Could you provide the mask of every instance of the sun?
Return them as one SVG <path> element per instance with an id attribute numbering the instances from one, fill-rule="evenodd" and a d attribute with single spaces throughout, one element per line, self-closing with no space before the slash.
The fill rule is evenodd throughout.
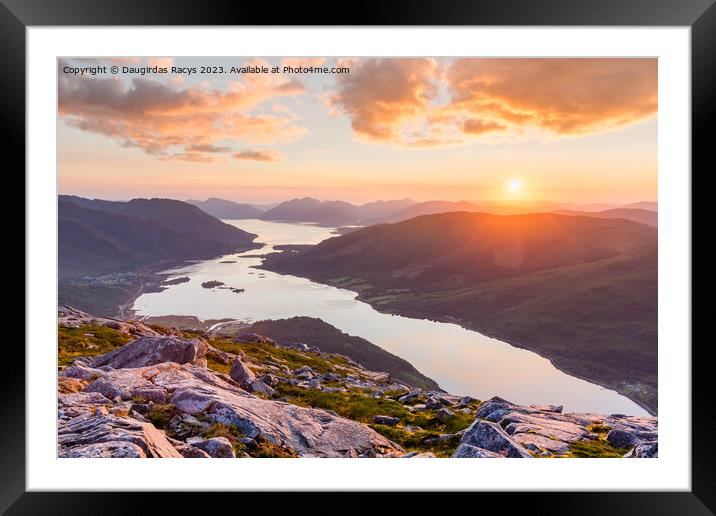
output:
<path id="1" fill-rule="evenodd" d="M 508 190 L 512 193 L 517 193 L 521 191 L 523 186 L 523 184 L 521 180 L 517 179 L 512 179 L 508 184 Z"/>

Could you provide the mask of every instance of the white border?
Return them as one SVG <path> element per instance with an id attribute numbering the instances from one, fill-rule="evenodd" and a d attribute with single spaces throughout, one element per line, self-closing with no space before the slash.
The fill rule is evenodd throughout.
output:
<path id="1" fill-rule="evenodd" d="M 27 490 L 106 490 L 363 489 L 420 489 L 635 490 L 690 490 L 690 102 L 690 28 L 677 28 L 161 28 L 30 28 L 27 34 L 27 192 L 28 292 L 27 301 Z M 56 56 L 136 56 L 381 56 L 659 56 L 659 289 L 660 459 L 653 460 L 589 459 L 520 461 L 488 460 L 417 460 L 275 459 L 186 461 L 174 459 L 140 461 L 96 459 L 56 459 L 56 389 L 55 385 L 56 301 L 56 190 L 55 183 L 56 81 Z"/>

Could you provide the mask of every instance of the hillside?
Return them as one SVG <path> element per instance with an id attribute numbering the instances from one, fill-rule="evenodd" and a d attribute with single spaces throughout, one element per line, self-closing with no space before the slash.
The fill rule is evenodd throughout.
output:
<path id="1" fill-rule="evenodd" d="M 349 335 L 320 319 L 308 317 L 295 317 L 288 319 L 262 321 L 251 324 L 247 331 L 269 337 L 281 345 L 286 345 L 298 343 L 310 343 L 329 353 L 338 353 L 349 357 L 368 369 L 385 371 L 389 373 L 396 379 L 418 387 L 429 389 L 439 389 L 437 383 L 416 370 L 410 363 L 403 359 L 386 351 L 363 338 Z"/>
<path id="2" fill-rule="evenodd" d="M 148 268 L 153 270 L 186 260 L 208 258 L 236 250 L 246 250 L 259 247 L 252 242 L 254 235 L 228 225 L 202 212 L 197 208 L 178 201 L 154 200 L 139 200 L 126 203 L 83 199 L 75 197 L 61 196 L 58 202 L 58 247 L 59 301 L 104 315 L 114 315 L 124 310 L 124 306 L 143 291 L 152 289 L 161 279 Z"/>
<path id="3" fill-rule="evenodd" d="M 460 212 L 419 217 L 398 224 L 373 226 L 325 241 L 304 252 L 270 256 L 262 267 L 275 271 L 297 275 L 357 291 L 362 299 L 384 312 L 456 322 L 544 355 L 563 371 L 620 391 L 655 412 L 657 396 L 657 230 L 628 220 L 541 214 L 503 216 Z"/>
<path id="4" fill-rule="evenodd" d="M 226 245 L 243 245 L 250 244 L 257 236 L 232 226 L 224 223 L 193 205 L 180 201 L 169 199 L 135 199 L 125 202 L 86 199 L 73 196 L 60 196 L 59 200 L 73 203 L 91 209 L 129 216 L 152 221 L 178 233 L 208 241 L 220 242 Z"/>
<path id="5" fill-rule="evenodd" d="M 206 213 L 219 219 L 253 219 L 260 218 L 264 211 L 252 205 L 244 203 L 237 203 L 232 201 L 216 198 L 210 198 L 203 201 L 199 200 L 187 200 L 186 202 L 197 207 Z"/>
<path id="6" fill-rule="evenodd" d="M 384 372 L 367 369 L 343 355 L 327 352 L 308 342 L 306 350 L 283 346 L 259 334 L 214 335 L 128 321 L 99 318 L 65 306 L 58 308 L 57 453 L 62 458 L 116 457 L 133 458 L 206 458 L 369 457 L 434 458 L 658 457 L 658 422 L 656 418 L 598 414 L 564 413 L 561 406 L 543 405 L 520 406 L 497 397 L 486 401 L 412 386 Z M 303 326 L 301 320 L 288 320 L 283 323 L 288 334 L 293 323 Z"/>
<path id="7" fill-rule="evenodd" d="M 597 218 L 621 218 L 644 224 L 653 227 L 658 227 L 658 212 L 646 209 L 630 208 L 616 208 L 597 212 L 589 212 L 566 210 L 555 211 L 554 213 L 565 215 L 578 216 L 585 216 Z"/>

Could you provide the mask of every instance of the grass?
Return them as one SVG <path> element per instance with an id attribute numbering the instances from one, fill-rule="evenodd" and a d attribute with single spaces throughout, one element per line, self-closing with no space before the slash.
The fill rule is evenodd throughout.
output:
<path id="1" fill-rule="evenodd" d="M 617 448 L 613 446 L 605 440 L 600 438 L 596 440 L 592 440 L 574 441 L 569 444 L 569 453 L 565 456 L 576 458 L 617 458 L 622 457 L 631 449 L 627 448 Z"/>
<path id="2" fill-rule="evenodd" d="M 474 420 L 474 415 L 456 412 L 455 417 L 446 423 L 441 422 L 435 417 L 436 411 L 428 410 L 420 412 L 412 412 L 404 405 L 395 400 L 386 397 L 375 398 L 370 394 L 359 391 L 337 392 L 328 393 L 312 389 L 303 389 L 285 384 L 280 384 L 276 387 L 279 396 L 285 396 L 290 403 L 302 406 L 332 410 L 340 416 L 367 424 L 377 432 L 410 451 L 431 451 L 440 456 L 451 456 L 458 444 L 459 438 L 433 443 L 425 443 L 426 439 L 435 438 L 443 434 L 455 433 L 469 426 Z M 375 415 L 384 415 L 401 418 L 397 426 L 391 426 L 372 424 Z M 423 430 L 408 431 L 407 426 L 417 426 Z M 475 402 L 471 408 L 480 404 Z"/>
<path id="3" fill-rule="evenodd" d="M 63 366 L 68 365 L 76 358 L 80 356 L 95 356 L 107 353 L 133 340 L 134 337 L 114 329 L 98 325 L 83 325 L 77 328 L 69 328 L 58 325 L 58 365 Z"/>
<path id="4" fill-rule="evenodd" d="M 282 447 L 260 437 L 255 438 L 256 446 L 249 445 L 239 442 L 239 439 L 246 437 L 236 426 L 216 423 L 212 425 L 203 435 L 204 438 L 224 437 L 231 443 L 237 457 L 241 457 L 246 454 L 254 458 L 293 458 L 298 456 L 294 450 Z"/>
<path id="5" fill-rule="evenodd" d="M 156 403 L 151 405 L 151 407 L 146 417 L 154 424 L 154 426 L 160 429 L 165 430 L 173 417 L 182 413 L 174 404 L 160 404 Z"/>

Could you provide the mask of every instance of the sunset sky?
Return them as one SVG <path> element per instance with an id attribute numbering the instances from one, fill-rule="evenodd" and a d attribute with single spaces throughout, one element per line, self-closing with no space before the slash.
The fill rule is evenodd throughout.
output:
<path id="1" fill-rule="evenodd" d="M 216 197 L 256 203 L 275 202 L 302 196 L 358 202 L 409 197 L 418 200 L 546 200 L 577 203 L 655 201 L 657 197 L 657 59 L 476 59 L 426 58 L 422 59 L 360 58 L 139 58 L 91 59 L 68 58 L 58 60 L 58 165 L 60 193 L 112 199 L 143 197 L 199 198 Z M 348 67 L 348 74 L 137 74 L 68 75 L 62 72 L 64 66 L 116 65 L 120 66 L 243 66 L 247 64 Z"/>

